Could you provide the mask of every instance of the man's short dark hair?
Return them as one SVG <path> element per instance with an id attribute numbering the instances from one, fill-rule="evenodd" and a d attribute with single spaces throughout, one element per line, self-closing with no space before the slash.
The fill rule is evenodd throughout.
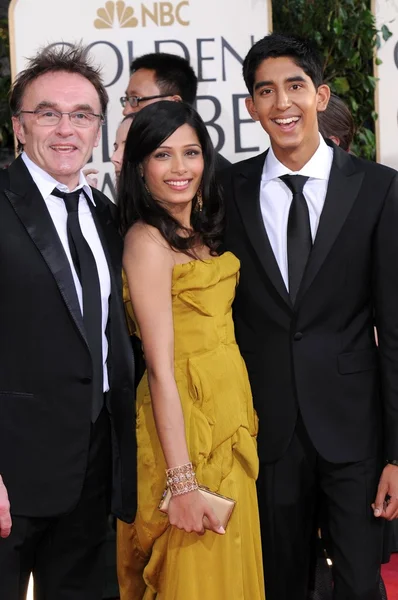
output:
<path id="1" fill-rule="evenodd" d="M 352 142 L 355 132 L 355 127 L 352 115 L 348 107 L 343 100 L 336 95 L 332 93 L 329 102 L 325 111 L 318 112 L 318 124 L 320 133 L 326 138 L 333 136 L 339 139 L 341 148 L 348 151 Z"/>
<path id="2" fill-rule="evenodd" d="M 9 99 L 11 113 L 16 116 L 22 108 L 23 97 L 27 87 L 35 80 L 42 75 L 52 72 L 64 72 L 78 74 L 87 79 L 93 85 L 97 92 L 99 97 L 101 109 L 101 114 L 105 116 L 108 100 L 108 94 L 102 82 L 99 68 L 93 66 L 88 58 L 86 48 L 80 45 L 63 45 L 61 46 L 48 46 L 42 50 L 35 56 L 29 59 L 28 63 L 25 69 L 18 74 L 11 88 Z"/>
<path id="3" fill-rule="evenodd" d="M 165 53 L 150 53 L 138 57 L 131 63 L 130 72 L 132 74 L 140 69 L 145 69 L 154 71 L 156 84 L 162 94 L 175 95 L 179 95 L 183 101 L 191 105 L 193 104 L 196 98 L 198 84 L 196 75 L 193 69 L 187 60 L 177 55 Z"/>
<path id="4" fill-rule="evenodd" d="M 304 71 L 311 79 L 316 89 L 323 83 L 323 61 L 321 56 L 317 49 L 308 41 L 297 37 L 274 33 L 266 36 L 253 45 L 244 60 L 243 67 L 243 76 L 249 93 L 253 96 L 255 76 L 257 69 L 263 61 L 269 58 L 273 58 L 288 57 Z"/>

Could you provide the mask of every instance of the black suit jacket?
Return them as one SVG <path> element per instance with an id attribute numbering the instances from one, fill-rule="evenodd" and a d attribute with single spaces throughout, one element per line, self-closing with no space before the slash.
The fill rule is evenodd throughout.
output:
<path id="1" fill-rule="evenodd" d="M 0 193 L 0 470 L 10 497 L 12 514 L 34 517 L 49 517 L 69 511 L 77 502 L 84 482 L 91 426 L 92 366 L 80 309 L 69 263 L 43 198 L 20 157 L 5 171 L 1 172 Z M 112 513 L 130 522 L 135 514 L 136 490 L 133 360 L 125 325 L 121 294 L 121 268 L 122 242 L 111 214 L 111 205 L 103 194 L 93 189 L 96 208 L 92 212 L 108 263 L 111 279 L 111 290 L 108 331 L 109 343 L 108 367 L 110 380 L 110 390 L 106 401 L 111 420 L 113 467 Z"/>
<path id="2" fill-rule="evenodd" d="M 217 153 L 215 155 L 215 168 L 216 172 L 219 172 L 227 168 L 231 165 L 231 162 L 221 155 L 222 154 Z"/>
<path id="3" fill-rule="evenodd" d="M 235 164 L 224 173 L 223 183 L 227 208 L 226 245 L 241 260 L 241 274 L 234 307 L 234 316 L 237 340 L 247 365 L 256 409 L 260 418 L 259 450 L 261 461 L 275 461 L 285 452 L 293 433 L 299 408 L 313 443 L 322 457 L 331 462 L 357 461 L 372 455 L 383 441 L 386 459 L 398 459 L 398 179 L 395 170 L 356 158 L 332 144 L 334 156 L 325 202 L 312 252 L 301 284 L 296 303 L 292 306 L 263 224 L 259 202 L 260 180 L 266 154 Z M 378 328 L 380 348 L 375 347 L 374 322 Z"/>

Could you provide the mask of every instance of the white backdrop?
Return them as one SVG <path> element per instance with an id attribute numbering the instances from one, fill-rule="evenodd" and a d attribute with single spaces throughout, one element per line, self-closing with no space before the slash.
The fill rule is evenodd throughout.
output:
<path id="1" fill-rule="evenodd" d="M 393 34 L 386 42 L 382 41 L 381 47 L 378 52 L 378 57 L 382 60 L 382 64 L 377 67 L 376 74 L 379 79 L 376 92 L 376 107 L 379 117 L 376 123 L 377 147 L 377 160 L 398 170 L 398 0 L 375 0 L 374 4 L 377 26 L 380 30 L 382 25 L 386 25 Z"/>
<path id="2" fill-rule="evenodd" d="M 247 94 L 241 74 L 242 60 L 253 43 L 268 33 L 271 28 L 270 0 L 172 0 L 168 1 L 138 0 L 115 1 L 97 0 L 11 0 L 9 13 L 12 76 L 24 68 L 27 57 L 34 55 L 39 48 L 51 43 L 74 42 L 81 40 L 90 47 L 90 54 L 103 68 L 103 76 L 110 98 L 107 120 L 102 133 L 102 144 L 94 151 L 92 166 L 100 170 L 99 188 L 109 195 L 113 195 L 113 169 L 109 159 L 112 150 L 116 129 L 123 115 L 119 99 L 125 92 L 129 77 L 129 68 L 132 58 L 148 52 L 163 51 L 181 55 L 189 59 L 199 79 L 197 108 L 206 122 L 215 146 L 225 157 L 234 162 L 258 153 L 268 147 L 268 140 L 260 125 L 251 121 L 244 105 L 244 98 Z"/>

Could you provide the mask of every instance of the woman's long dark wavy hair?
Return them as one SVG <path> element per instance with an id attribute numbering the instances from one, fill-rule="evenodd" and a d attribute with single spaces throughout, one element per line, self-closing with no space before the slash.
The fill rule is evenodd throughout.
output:
<path id="1" fill-rule="evenodd" d="M 121 232 L 123 236 L 134 223 L 139 220 L 157 228 L 173 250 L 194 256 L 193 248 L 199 244 L 204 244 L 209 248 L 212 254 L 216 254 L 221 242 L 223 226 L 223 208 L 220 191 L 215 179 L 215 154 L 211 140 L 204 123 L 196 111 L 188 104 L 170 101 L 160 101 L 147 106 L 137 113 L 128 133 L 118 187 L 118 200 Z M 181 225 L 160 203 L 153 199 L 146 189 L 144 180 L 140 171 L 143 161 L 180 127 L 186 124 L 191 126 L 195 131 L 202 149 L 204 167 L 201 185 L 203 207 L 201 211 L 197 210 L 197 197 L 193 198 L 191 217 L 191 230 L 185 230 Z"/>

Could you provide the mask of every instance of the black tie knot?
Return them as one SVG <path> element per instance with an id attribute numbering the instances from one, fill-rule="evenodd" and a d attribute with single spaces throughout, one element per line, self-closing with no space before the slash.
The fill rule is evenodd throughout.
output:
<path id="1" fill-rule="evenodd" d="M 291 175 L 287 174 L 280 177 L 280 178 L 287 186 L 292 192 L 294 194 L 302 193 L 305 184 L 309 178 L 305 176 L 299 175 Z"/>
<path id="2" fill-rule="evenodd" d="M 78 207 L 81 190 L 74 191 L 69 193 L 60 191 L 58 188 L 54 188 L 52 195 L 56 196 L 63 199 L 68 213 L 74 212 L 78 212 Z"/>

